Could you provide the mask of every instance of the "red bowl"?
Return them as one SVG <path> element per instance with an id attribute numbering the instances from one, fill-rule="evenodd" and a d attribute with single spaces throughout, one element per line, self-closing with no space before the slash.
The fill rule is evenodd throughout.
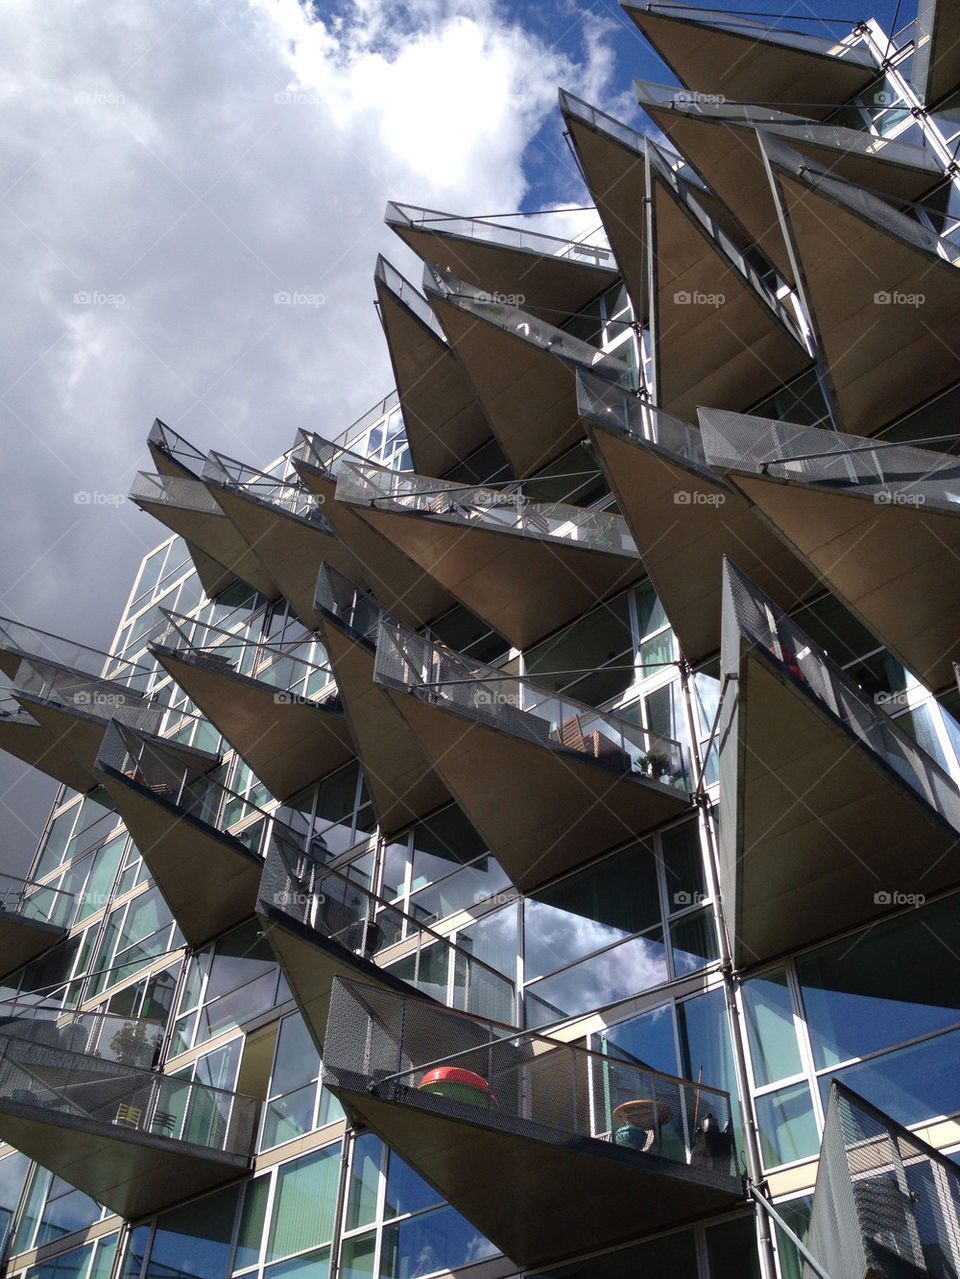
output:
<path id="1" fill-rule="evenodd" d="M 489 1086 L 486 1080 L 474 1072 L 454 1066 L 442 1066 L 430 1070 L 423 1077 L 420 1086 L 446 1081 L 469 1085 L 489 1094 Z"/>

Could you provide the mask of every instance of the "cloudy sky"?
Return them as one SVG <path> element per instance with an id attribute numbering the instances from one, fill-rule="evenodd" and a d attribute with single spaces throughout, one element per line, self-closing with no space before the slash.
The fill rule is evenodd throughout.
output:
<path id="1" fill-rule="evenodd" d="M 469 215 L 582 206 L 585 195 L 564 140 L 555 96 L 559 84 L 636 126 L 643 121 L 629 94 L 631 76 L 672 79 L 614 0 L 315 0 L 5 0 L 0 7 L 0 48 L 6 52 L 0 110 L 5 145 L 0 167 L 2 313 L 0 317 L 0 613 L 99 646 L 109 643 L 139 559 L 165 531 L 123 498 L 137 469 L 151 469 L 144 437 L 157 416 L 198 445 L 261 464 L 290 445 L 301 425 L 334 436 L 391 388 L 389 365 L 373 303 L 373 262 L 381 250 L 417 283 L 420 269 L 381 220 L 388 198 Z M 27 781 L 22 768 L 0 755 L 0 809 L 5 819 L 5 865 L 32 852 L 53 786 Z M 815 11 L 794 0 L 767 0 L 762 9 L 809 16 Z M 830 17 L 863 17 L 859 0 L 830 0 Z M 281 291 L 323 297 L 317 305 L 277 305 Z M 532 224 L 556 232 L 582 214 L 559 214 Z M 889 21 L 895 0 L 884 0 L 871 11 Z M 906 0 L 901 25 L 916 8 Z"/>

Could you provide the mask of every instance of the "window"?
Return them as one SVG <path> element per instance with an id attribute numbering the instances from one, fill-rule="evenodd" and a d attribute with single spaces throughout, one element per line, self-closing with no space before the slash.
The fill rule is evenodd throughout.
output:
<path id="1" fill-rule="evenodd" d="M 335 1098 L 320 1086 L 320 1057 L 300 1015 L 295 1013 L 282 1020 L 279 1028 L 272 1073 L 265 1106 L 260 1149 L 267 1150 L 343 1117 L 343 1111 Z"/>

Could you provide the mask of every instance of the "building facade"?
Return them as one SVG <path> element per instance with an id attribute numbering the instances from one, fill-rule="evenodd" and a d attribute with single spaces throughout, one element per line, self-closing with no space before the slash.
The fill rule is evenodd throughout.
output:
<path id="1" fill-rule="evenodd" d="M 869 21 L 829 39 L 675 4 L 626 9 L 679 82 L 634 85 L 652 127 L 640 134 L 561 90 L 560 109 L 600 224 L 579 240 L 392 203 L 386 221 L 425 264 L 421 289 L 381 258 L 374 279 L 397 389 L 332 441 L 305 430 L 275 463 L 212 454 L 156 421 L 131 498 L 169 533 L 143 561 L 108 654 L 2 619 L 0 746 L 63 783 L 28 878 L 6 876 L 0 912 L 0 1229 L 6 1273 L 26 1279 L 279 1279 L 296 1274 L 366 1279 L 658 1276 L 701 1278 L 960 1274 L 960 1088 L 960 788 L 959 599 L 960 213 L 960 23 L 944 0 L 921 0 L 917 21 L 891 35 Z"/>

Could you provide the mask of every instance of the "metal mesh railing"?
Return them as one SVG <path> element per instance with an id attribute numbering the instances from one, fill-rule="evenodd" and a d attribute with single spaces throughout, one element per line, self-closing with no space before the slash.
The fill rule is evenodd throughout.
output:
<path id="1" fill-rule="evenodd" d="M 960 1271 L 960 1170 L 953 1162 L 845 1087 L 834 1082 L 829 1100 L 808 1241 L 810 1252 L 831 1276 L 868 1274 L 886 1279 L 947 1279 Z M 815 1279 L 809 1263 L 803 1271 L 804 1279 Z"/>
<path id="2" fill-rule="evenodd" d="M 744 640 L 770 656 L 804 687 L 805 691 L 836 717 L 846 729 L 939 812 L 947 822 L 960 832 L 960 794 L 947 774 L 845 675 L 819 648 L 746 577 L 729 562 L 725 565 L 721 661 L 723 675 L 736 676 L 739 670 L 741 644 Z"/>
<path id="3" fill-rule="evenodd" d="M 69 927 L 76 905 L 76 900 L 73 894 L 49 885 L 45 885 L 0 871 L 0 914 L 18 916 L 27 921 L 32 921 L 64 928 Z"/>
<path id="4" fill-rule="evenodd" d="M 504 247 L 524 250 L 541 256 L 560 257 L 594 266 L 604 266 L 615 269 L 612 252 L 607 246 L 586 244 L 580 241 L 570 241 L 547 234 L 478 219 L 464 217 L 395 202 L 388 202 L 386 220 L 389 226 L 395 224 L 419 230 L 477 240 Z"/>
<path id="5" fill-rule="evenodd" d="M 41 1113 L 51 1123 L 61 1123 L 68 1128 L 71 1118 L 96 1124 L 104 1135 L 150 1135 L 229 1155 L 250 1156 L 255 1131 L 258 1106 L 254 1098 L 87 1054 L 3 1033 L 0 1026 L 0 1109 L 10 1104 Z"/>
<path id="6" fill-rule="evenodd" d="M 111 680 L 129 689 L 144 691 L 148 686 L 153 674 L 151 669 L 57 635 L 51 634 L 8 618 L 0 617 L 0 650 L 40 662 L 48 662 L 88 676 L 102 678 L 108 669 Z"/>
<path id="7" fill-rule="evenodd" d="M 326 614 L 338 622 L 358 639 L 372 646 L 376 643 L 378 629 L 381 618 L 389 617 L 372 595 L 360 589 L 331 565 L 323 563 L 319 569 L 314 606 L 317 613 Z"/>
<path id="8" fill-rule="evenodd" d="M 493 324 L 507 333 L 515 335 L 533 346 L 577 367 L 591 369 L 625 385 L 631 385 L 631 371 L 621 358 L 604 353 L 597 347 L 535 317 L 519 307 L 499 300 L 493 295 L 427 264 L 424 273 L 424 287 L 467 312 Z"/>
<path id="9" fill-rule="evenodd" d="M 241 462 L 212 451 L 205 460 L 201 473 L 204 480 L 241 493 L 263 504 L 280 510 L 329 531 L 331 527 L 319 508 L 316 498 L 306 489 L 294 482 L 277 478 Z"/>
<path id="10" fill-rule="evenodd" d="M 635 556 L 636 546 L 622 516 L 558 502 L 543 502 L 524 496 L 519 481 L 501 489 L 484 486 L 468 486 L 413 474 L 395 472 L 371 463 L 359 461 L 346 464 L 341 469 L 337 487 L 337 500 L 384 509 L 421 513 L 465 526 L 474 525 L 496 529 L 511 529 L 533 536 L 583 544 L 590 549 Z"/>
<path id="11" fill-rule="evenodd" d="M 500 670 L 430 642 L 397 622 L 382 620 L 378 633 L 374 680 L 424 700 L 439 703 L 481 722 L 557 751 L 572 750 L 622 772 L 657 780 L 661 783 L 686 787 L 688 775 L 682 744 L 566 697 L 549 692 L 522 678 L 503 674 Z"/>
<path id="12" fill-rule="evenodd" d="M 690 1167 L 711 1185 L 721 1178 L 734 1184 L 732 1117 L 728 1093 L 652 1070 L 640 1063 L 629 1062 L 405 996 L 352 981 L 337 980 L 332 995 L 323 1062 L 324 1083 L 475 1124 L 558 1145 L 592 1138 Z M 708 1146 L 704 1131 L 722 1134 Z"/>
<path id="13" fill-rule="evenodd" d="M 12 684 L 16 690 L 40 701 L 104 719 L 115 718 L 132 727 L 154 734 L 159 734 L 167 710 L 116 681 L 97 678 L 46 662 L 24 659 Z"/>
<path id="14" fill-rule="evenodd" d="M 145 472 L 137 472 L 129 493 L 130 499 L 135 502 L 141 501 L 226 518 L 220 506 L 201 480 L 194 480 L 184 477 L 174 477 Z"/>
<path id="15" fill-rule="evenodd" d="M 580 371 L 577 375 L 578 406 L 582 416 L 639 442 L 653 445 L 704 471 L 708 470 L 700 431 L 690 424 L 648 403 L 621 387 Z"/>
<path id="16" fill-rule="evenodd" d="M 900 443 L 886 443 L 812 427 L 734 413 L 702 410 L 703 442 L 712 463 L 723 467 L 828 488 L 854 490 L 873 497 L 876 504 L 930 506 L 960 514 L 960 458 Z"/>
<path id="17" fill-rule="evenodd" d="M 427 300 L 387 259 L 380 255 L 377 260 L 375 271 L 375 280 L 381 283 L 387 288 L 428 328 L 447 346 L 447 340 L 441 325 Z"/>
<path id="18" fill-rule="evenodd" d="M 0 1004 L 0 1037 L 5 1036 L 88 1055 L 106 1061 L 148 1069 L 152 1068 L 159 1060 L 163 1043 L 164 1025 L 162 1021 L 94 1012 L 65 1012 L 62 1008 L 13 1001 Z"/>
<path id="19" fill-rule="evenodd" d="M 171 456 L 193 473 L 198 476 L 206 456 L 182 436 L 159 419 L 155 419 L 148 437 L 148 444 L 157 447 Z"/>
<path id="20" fill-rule="evenodd" d="M 173 655 L 203 664 L 210 668 L 232 673 L 333 709 L 339 701 L 334 677 L 328 665 L 297 655 L 296 648 L 312 648 L 315 640 L 309 633 L 288 647 L 272 646 L 250 640 L 246 633 L 231 633 L 218 626 L 163 609 L 169 625 L 155 643 L 155 647 L 168 651 Z"/>
<path id="21" fill-rule="evenodd" d="M 515 1015 L 515 984 L 511 979 L 375 893 L 347 867 L 334 870 L 324 864 L 323 855 L 304 848 L 304 841 L 275 824 L 272 831 L 260 891 L 260 899 L 327 939 L 334 941 L 350 952 L 389 969 L 392 960 L 401 964 L 400 971 L 413 987 L 443 1000 L 452 981 L 457 1007 L 485 1017 L 512 1020 Z M 408 942 L 392 958 L 387 953 L 402 942 Z"/>

